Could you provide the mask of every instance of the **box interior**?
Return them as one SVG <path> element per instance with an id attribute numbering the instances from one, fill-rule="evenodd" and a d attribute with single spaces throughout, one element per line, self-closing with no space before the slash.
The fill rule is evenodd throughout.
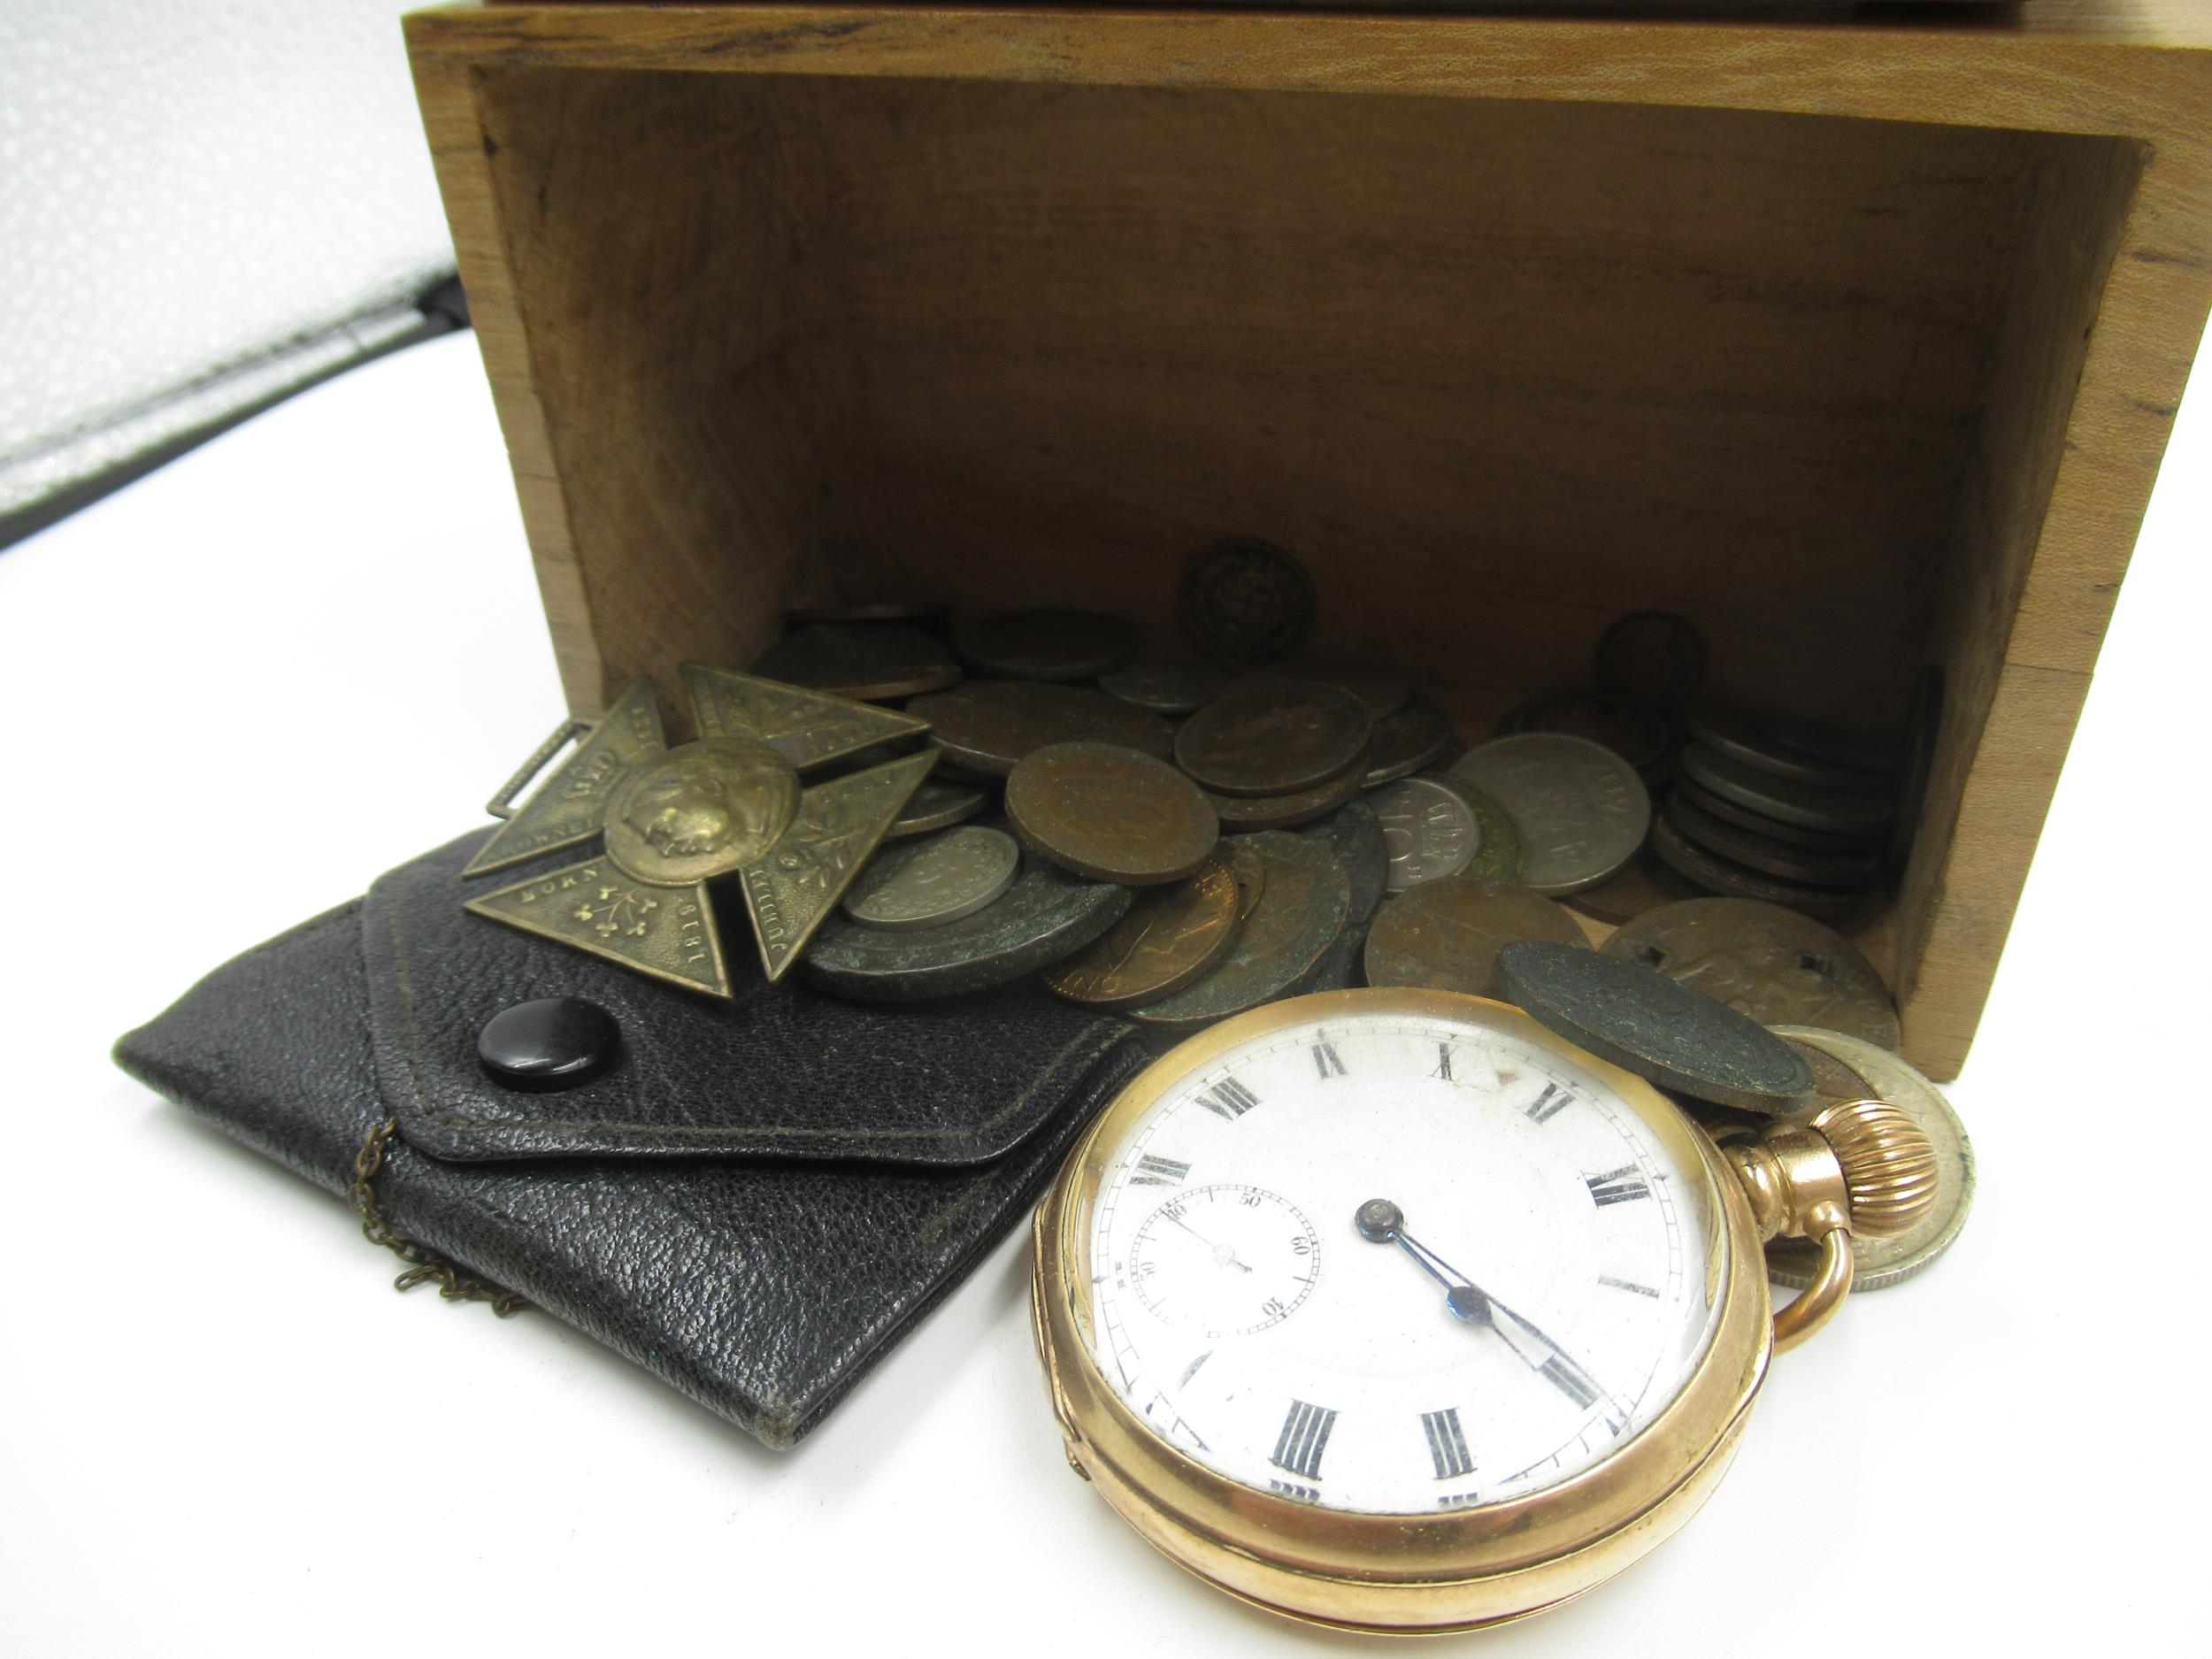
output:
<path id="1" fill-rule="evenodd" d="M 1320 590 L 1316 653 L 1387 657 L 1415 668 L 1475 740 L 1515 701 L 1582 683 L 1601 630 L 1632 609 L 1678 611 L 1704 634 L 1716 696 L 1870 726 L 1900 722 L 1918 664 L 1943 663 L 1952 688 L 1922 838 L 1895 898 L 1857 931 L 1901 995 L 1909 991 L 1959 794 L 1975 757 L 2047 501 L 2088 331 L 2144 157 L 2126 139 L 1717 110 L 1394 96 L 504 67 L 475 72 L 486 150 L 588 621 L 559 639 L 572 693 L 588 705 L 689 658 L 741 665 L 776 635 L 781 606 L 805 600 L 927 596 L 971 613 L 1047 603 L 1106 609 L 1172 640 L 1186 561 L 1223 535 L 1262 536 L 1296 552 Z"/>

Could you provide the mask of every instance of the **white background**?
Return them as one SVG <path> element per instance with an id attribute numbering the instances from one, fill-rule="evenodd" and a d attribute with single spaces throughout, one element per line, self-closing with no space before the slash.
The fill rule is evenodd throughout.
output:
<path id="1" fill-rule="evenodd" d="M 9 1272 L 0 1389 L 0 1649 L 11 1654 L 778 1653 L 1286 1654 L 1380 1645 L 1297 1628 L 1231 1602 L 1157 1559 L 1064 1469 L 1025 1327 L 1025 1240 L 1013 1237 L 795 1454 L 775 1455 L 555 1321 L 399 1296 L 346 1209 L 113 1071 L 107 1047 L 207 970 L 454 833 L 557 717 L 561 703 L 473 339 L 421 347 L 331 383 L 0 557 L 0 703 L 7 725 L 0 917 L 0 1256 Z M 2205 1240 L 2206 744 L 2212 397 L 2185 405 L 1970 1068 L 1954 1093 L 1979 1153 L 1981 1193 L 1962 1242 L 1924 1279 L 1855 1301 L 1819 1340 L 1778 1361 L 1731 1477 L 1689 1529 L 1621 1579 L 1560 1613 L 1440 1649 L 1488 1654 L 2049 1651 L 2081 1640 L 2126 1655 L 2203 1652 Z"/>

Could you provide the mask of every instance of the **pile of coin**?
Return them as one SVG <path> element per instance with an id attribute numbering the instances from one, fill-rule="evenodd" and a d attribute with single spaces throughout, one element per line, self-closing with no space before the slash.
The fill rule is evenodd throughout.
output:
<path id="1" fill-rule="evenodd" d="M 1686 621 L 1656 611 L 1623 617 L 1595 644 L 1589 689 L 1540 696 L 1512 710 L 1498 734 L 1470 749 L 1403 664 L 1286 660 L 1312 634 L 1315 588 L 1294 557 L 1264 543 L 1239 541 L 1202 554 L 1187 577 L 1181 612 L 1195 649 L 1152 651 L 1132 624 L 1082 611 L 1029 611 L 947 625 L 941 606 L 880 604 L 791 613 L 792 630 L 751 671 L 863 701 L 897 701 L 928 728 L 938 766 L 813 942 L 800 971 L 840 995 L 894 1002 L 960 995 L 1041 971 L 1055 993 L 1176 1033 L 1289 994 L 1357 984 L 1425 985 L 1496 996 L 1499 950 L 1523 939 L 1605 948 L 1714 995 L 1763 1022 L 1830 1025 L 1893 1047 L 1897 1017 L 1878 974 L 1843 938 L 1815 920 L 1856 906 L 1896 862 L 1913 770 L 1887 742 L 1795 720 L 1699 703 L 1706 648 Z"/>

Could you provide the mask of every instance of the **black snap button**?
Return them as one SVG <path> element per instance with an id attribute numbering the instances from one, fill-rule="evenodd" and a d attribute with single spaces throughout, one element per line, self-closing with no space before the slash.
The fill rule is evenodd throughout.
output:
<path id="1" fill-rule="evenodd" d="M 574 997 L 553 997 L 524 1002 L 503 1010 L 488 1021 L 480 1033 L 477 1049 L 486 1071 L 496 1082 L 513 1089 L 541 1092 L 570 1088 L 599 1074 L 618 1056 L 621 1047 L 619 1028 L 612 1016 L 595 1003 Z"/>

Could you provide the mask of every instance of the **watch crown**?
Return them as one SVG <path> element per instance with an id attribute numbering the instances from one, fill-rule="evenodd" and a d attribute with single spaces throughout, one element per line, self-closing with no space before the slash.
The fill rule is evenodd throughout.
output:
<path id="1" fill-rule="evenodd" d="M 1859 1237 L 1887 1237 L 1904 1232 L 1928 1215 L 1938 1197 L 1938 1158 L 1932 1141 L 1909 1114 L 1893 1105 L 1876 1100 L 1863 1100 L 1828 1108 L 1813 1119 L 1810 1127 L 1827 1141 L 1840 1166 L 1847 1199 L 1850 1231 Z"/>

